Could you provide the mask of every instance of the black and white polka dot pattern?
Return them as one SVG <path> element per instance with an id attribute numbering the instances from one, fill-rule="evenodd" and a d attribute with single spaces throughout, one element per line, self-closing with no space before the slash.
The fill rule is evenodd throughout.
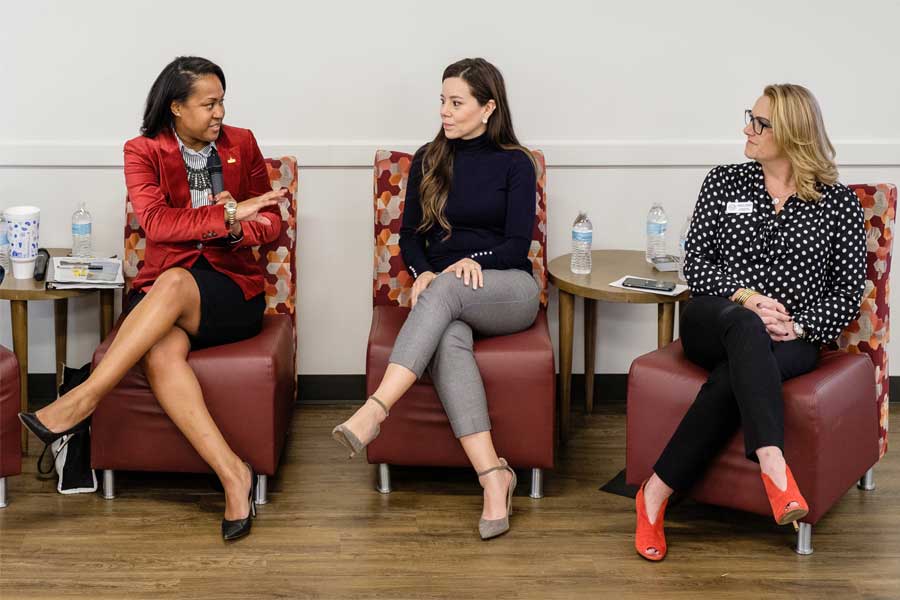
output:
<path id="1" fill-rule="evenodd" d="M 841 184 L 820 186 L 822 197 L 817 201 L 806 201 L 794 196 L 788 199 L 780 213 L 776 215 L 772 200 L 765 188 L 762 167 L 756 162 L 715 167 L 707 176 L 701 189 L 686 242 L 685 277 L 693 294 L 731 297 L 738 288 L 751 288 L 782 303 L 811 341 L 825 343 L 834 340 L 858 314 L 865 283 L 866 247 L 863 209 L 855 194 Z M 734 211 L 737 202 L 752 203 L 752 212 Z"/>

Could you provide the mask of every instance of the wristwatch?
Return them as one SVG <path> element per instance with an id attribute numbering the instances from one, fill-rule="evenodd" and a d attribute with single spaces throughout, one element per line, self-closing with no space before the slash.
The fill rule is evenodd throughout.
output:
<path id="1" fill-rule="evenodd" d="M 803 327 L 798 322 L 794 321 L 793 324 L 793 330 L 795 334 L 798 339 L 805 339 L 805 331 Z"/>
<path id="2" fill-rule="evenodd" d="M 225 210 L 225 214 L 227 226 L 231 228 L 234 224 L 236 219 L 236 215 L 237 203 L 233 200 L 229 200 L 224 204 Z"/>

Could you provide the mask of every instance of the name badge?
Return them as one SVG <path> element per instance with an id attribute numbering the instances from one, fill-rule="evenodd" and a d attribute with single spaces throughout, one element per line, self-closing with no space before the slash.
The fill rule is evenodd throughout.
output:
<path id="1" fill-rule="evenodd" d="M 753 212 L 753 205 L 752 201 L 746 201 L 744 202 L 728 202 L 726 206 L 726 214 L 747 214 Z"/>

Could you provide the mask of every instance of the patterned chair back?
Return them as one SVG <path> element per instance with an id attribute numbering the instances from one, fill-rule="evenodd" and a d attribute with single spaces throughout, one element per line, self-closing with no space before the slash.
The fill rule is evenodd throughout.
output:
<path id="1" fill-rule="evenodd" d="M 889 396 L 889 378 L 887 344 L 889 340 L 889 278 L 891 262 L 894 220 L 897 204 L 897 187 L 891 184 L 849 185 L 850 189 L 857 195 L 864 209 L 867 238 L 867 262 L 866 285 L 858 319 L 852 322 L 839 337 L 836 343 L 838 348 L 853 353 L 865 352 L 869 355 L 875 367 L 876 379 L 876 399 L 879 415 L 879 439 L 880 457 L 887 451 Z"/>
<path id="2" fill-rule="evenodd" d="M 374 173 L 374 232 L 375 238 L 373 280 L 373 306 L 388 305 L 409 307 L 413 280 L 406 268 L 400 252 L 399 237 L 409 172 L 412 156 L 407 153 L 378 149 L 375 156 Z M 547 307 L 547 219 L 545 187 L 546 183 L 545 159 L 541 151 L 533 150 L 532 154 L 539 169 L 535 207 L 536 215 L 529 256 L 533 266 L 533 275 L 541 291 L 541 305 Z"/>
<path id="3" fill-rule="evenodd" d="M 296 216 L 298 180 L 297 162 L 295 157 L 287 156 L 276 159 L 265 158 L 269 179 L 273 189 L 287 188 L 289 192 L 285 201 L 280 202 L 281 216 L 284 225 L 278 238 L 268 245 L 252 247 L 253 259 L 265 269 L 266 314 L 289 314 L 296 330 L 295 309 L 296 289 L 296 258 L 297 224 Z M 127 292 L 143 263 L 146 241 L 145 233 L 139 223 L 130 199 L 126 198 L 124 273 Z M 296 331 L 294 341 L 296 354 Z"/>

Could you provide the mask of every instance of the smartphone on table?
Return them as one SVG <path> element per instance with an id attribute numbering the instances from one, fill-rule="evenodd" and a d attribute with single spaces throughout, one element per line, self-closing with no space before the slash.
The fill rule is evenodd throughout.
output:
<path id="1" fill-rule="evenodd" d="M 672 292 L 675 288 L 676 284 L 672 282 L 630 277 L 626 277 L 621 284 L 625 287 L 657 292 Z"/>

